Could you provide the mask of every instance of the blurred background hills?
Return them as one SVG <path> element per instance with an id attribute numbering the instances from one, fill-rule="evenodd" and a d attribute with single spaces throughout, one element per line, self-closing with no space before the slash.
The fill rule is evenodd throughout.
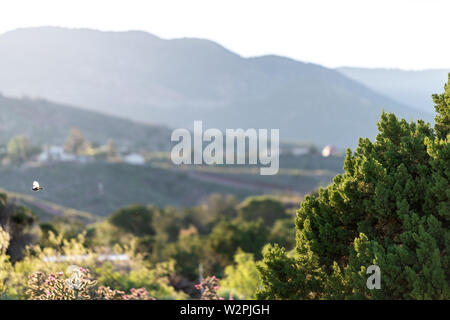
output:
<path id="1" fill-rule="evenodd" d="M 383 108 L 405 118 L 432 120 L 432 105 L 430 100 L 427 107 L 414 108 L 406 103 L 412 99 L 401 100 L 402 96 L 383 88 L 348 69 L 335 70 L 278 56 L 264 56 L 252 58 L 244 58 L 211 41 L 200 39 L 185 39 L 164 40 L 145 32 L 136 31 L 124 32 L 106 32 L 84 29 L 69 29 L 48 27 L 13 30 L 0 36 L 0 92 L 8 96 L 26 96 L 44 98 L 58 103 L 74 105 L 89 110 L 148 123 L 162 124 L 172 127 L 191 127 L 194 120 L 202 119 L 207 127 L 228 128 L 282 128 L 281 139 L 306 141 L 321 144 L 332 144 L 340 147 L 355 146 L 357 142 L 355 137 L 373 137 L 376 131 L 375 124 Z M 440 74 L 435 83 L 442 83 Z M 424 73 L 423 77 L 434 76 Z M 380 80 L 387 87 L 386 81 Z"/>
<path id="2" fill-rule="evenodd" d="M 434 112 L 432 100 L 430 98 L 430 93 L 435 93 L 440 92 L 442 85 L 448 78 L 449 69 L 441 69 L 419 70 L 415 71 L 395 69 L 376 69 L 343 67 L 337 69 L 346 76 L 365 85 L 370 88 L 396 101 L 401 101 L 409 106 L 429 113 Z"/>
<path id="3" fill-rule="evenodd" d="M 167 126 L 141 123 L 131 120 L 61 104 L 53 103 L 43 99 L 15 98 L 0 96 L 0 143 L 5 144 L 13 137 L 19 135 L 25 135 L 30 139 L 31 143 L 40 145 L 47 144 L 63 144 L 72 127 L 78 127 L 91 142 L 104 142 L 112 138 L 118 147 L 129 148 L 142 148 L 148 150 L 168 150 L 167 142 L 171 132 Z"/>
<path id="4" fill-rule="evenodd" d="M 44 219 L 66 212 L 73 216 L 106 216 L 115 210 L 131 203 L 184 206 L 197 205 L 213 193 L 232 194 L 240 200 L 251 195 L 270 193 L 302 196 L 331 181 L 333 176 L 341 172 L 345 147 L 356 147 L 358 137 L 375 137 L 377 121 L 383 109 L 405 118 L 432 121 L 433 106 L 430 94 L 440 92 L 448 70 L 408 71 L 381 69 L 342 68 L 332 69 L 275 55 L 244 58 L 209 40 L 190 38 L 166 40 L 142 31 L 115 32 L 51 27 L 16 29 L 0 35 L 0 154 L 2 164 L 0 170 L 0 187 L 14 193 L 14 199 L 31 207 Z M 261 177 L 256 167 L 216 167 L 192 166 L 188 168 L 173 167 L 169 158 L 171 128 L 180 127 L 191 128 L 194 120 L 204 120 L 204 127 L 229 128 L 280 128 L 281 148 L 279 175 Z M 30 183 L 37 178 L 52 191 L 30 198 Z"/>

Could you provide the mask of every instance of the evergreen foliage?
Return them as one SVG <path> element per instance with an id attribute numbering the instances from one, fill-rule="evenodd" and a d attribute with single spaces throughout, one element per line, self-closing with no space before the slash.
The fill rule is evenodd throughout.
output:
<path id="1" fill-rule="evenodd" d="M 379 132 L 374 142 L 361 138 L 355 152 L 347 151 L 344 167 L 344 173 L 336 176 L 332 184 L 305 198 L 296 217 L 297 240 L 295 257 L 287 256 L 283 249 L 276 246 L 266 248 L 263 260 L 258 266 L 264 287 L 258 292 L 258 298 L 273 299 L 304 299 L 317 298 L 340 299 L 450 299 L 450 188 L 449 184 L 450 170 L 450 76 L 443 94 L 432 96 L 437 114 L 434 128 L 424 121 L 410 122 L 397 119 L 394 114 L 382 113 L 378 126 Z M 366 270 L 369 265 L 378 265 L 381 270 L 381 289 L 369 290 L 366 285 L 367 277 Z"/>
<path id="2" fill-rule="evenodd" d="M 281 202 L 268 196 L 257 196 L 247 198 L 241 205 L 238 213 L 238 217 L 246 221 L 253 221 L 262 218 L 266 226 L 272 226 L 276 220 L 285 218 L 289 217 L 286 212 Z"/>

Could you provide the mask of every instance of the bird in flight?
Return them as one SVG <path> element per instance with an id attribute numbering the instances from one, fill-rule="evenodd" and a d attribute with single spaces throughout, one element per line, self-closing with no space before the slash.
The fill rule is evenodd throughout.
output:
<path id="1" fill-rule="evenodd" d="M 38 191 L 43 189 L 44 188 L 40 186 L 38 182 L 39 181 L 34 181 L 33 183 L 32 190 L 34 191 Z"/>

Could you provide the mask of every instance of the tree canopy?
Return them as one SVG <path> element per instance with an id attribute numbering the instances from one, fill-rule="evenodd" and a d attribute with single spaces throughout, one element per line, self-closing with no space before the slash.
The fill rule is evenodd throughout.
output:
<path id="1" fill-rule="evenodd" d="M 70 131 L 68 136 L 64 144 L 64 150 L 68 153 L 78 155 L 82 154 L 82 153 L 87 147 L 89 143 L 85 138 L 80 130 L 76 128 L 72 128 Z"/>
<path id="2" fill-rule="evenodd" d="M 7 151 L 8 157 L 12 163 L 16 164 L 20 164 L 26 161 L 32 155 L 35 150 L 31 145 L 27 137 L 25 136 L 15 136 L 9 141 L 7 147 Z"/>
<path id="3" fill-rule="evenodd" d="M 238 217 L 246 221 L 253 221 L 261 218 L 267 226 L 271 226 L 279 219 L 287 218 L 290 216 L 287 215 L 282 203 L 279 201 L 268 196 L 256 196 L 247 198 L 239 207 Z"/>
<path id="4" fill-rule="evenodd" d="M 361 139 L 355 152 L 347 151 L 344 167 L 344 173 L 336 176 L 332 184 L 305 198 L 298 211 L 296 219 L 296 247 L 294 255 L 288 255 L 282 247 L 270 246 L 265 249 L 263 261 L 258 265 L 264 287 L 258 292 L 258 298 L 279 299 L 343 298 L 396 299 L 450 299 L 450 293 L 450 188 L 449 184 L 450 170 L 450 76 L 443 94 L 433 96 L 436 112 L 434 128 L 423 121 L 409 122 L 397 119 L 394 114 L 382 113 L 378 126 L 379 132 L 375 140 Z M 367 276 L 366 271 L 370 265 L 378 265 L 381 271 L 381 289 L 369 290 L 366 285 Z"/>

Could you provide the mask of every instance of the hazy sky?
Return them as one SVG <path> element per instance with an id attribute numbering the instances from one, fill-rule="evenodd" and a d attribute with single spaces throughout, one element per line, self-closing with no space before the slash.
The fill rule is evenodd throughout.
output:
<path id="1" fill-rule="evenodd" d="M 244 56 L 268 54 L 278 54 L 331 67 L 342 66 L 388 67 L 408 69 L 450 68 L 450 0 L 311 0 L 307 1 L 267 0 L 139 0 L 0 0 L 0 33 L 16 28 L 47 25 L 79 28 L 84 27 L 105 30 L 144 30 L 163 38 L 198 37 L 213 40 Z"/>

